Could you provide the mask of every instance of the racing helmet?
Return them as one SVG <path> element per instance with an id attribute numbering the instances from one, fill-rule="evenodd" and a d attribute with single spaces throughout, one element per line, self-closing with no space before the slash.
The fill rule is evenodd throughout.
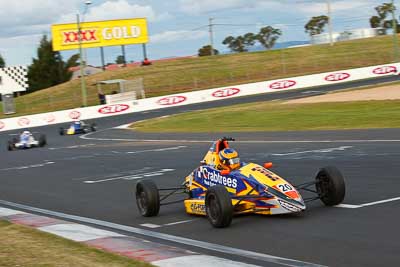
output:
<path id="1" fill-rule="evenodd" d="M 21 133 L 24 135 L 31 135 L 30 131 L 26 130 Z"/>
<path id="2" fill-rule="evenodd" d="M 234 149 L 230 148 L 225 148 L 219 152 L 219 156 L 221 163 L 222 167 L 225 169 L 234 170 L 240 168 L 240 159 L 238 153 Z"/>

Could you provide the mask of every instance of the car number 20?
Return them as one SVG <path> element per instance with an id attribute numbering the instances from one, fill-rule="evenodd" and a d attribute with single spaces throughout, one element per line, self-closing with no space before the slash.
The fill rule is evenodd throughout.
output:
<path id="1" fill-rule="evenodd" d="M 282 190 L 280 191 L 285 192 L 292 191 L 293 189 L 293 187 L 291 185 L 287 184 L 279 184 L 278 187 Z"/>

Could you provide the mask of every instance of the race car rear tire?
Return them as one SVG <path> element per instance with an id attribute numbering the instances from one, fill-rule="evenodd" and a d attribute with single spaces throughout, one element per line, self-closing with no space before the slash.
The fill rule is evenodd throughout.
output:
<path id="1" fill-rule="evenodd" d="M 345 194 L 345 181 L 343 176 L 337 168 L 332 166 L 328 166 L 320 169 L 316 176 L 316 189 L 319 196 L 322 202 L 327 206 L 332 206 L 340 204 L 344 200 Z"/>
<path id="2" fill-rule="evenodd" d="M 64 128 L 60 127 L 59 129 L 59 133 L 60 135 L 64 135 Z"/>
<path id="3" fill-rule="evenodd" d="M 42 147 L 46 145 L 47 143 L 46 136 L 43 134 L 41 134 L 38 139 L 39 147 Z"/>
<path id="4" fill-rule="evenodd" d="M 14 143 L 12 141 L 8 141 L 8 143 L 7 147 L 8 151 L 13 151 L 15 148 Z"/>
<path id="5" fill-rule="evenodd" d="M 93 122 L 90 126 L 91 131 L 94 132 L 96 131 L 96 124 L 94 123 Z"/>
<path id="6" fill-rule="evenodd" d="M 206 215 L 211 225 L 217 228 L 221 228 L 228 227 L 231 223 L 233 215 L 233 210 L 231 197 L 225 187 L 221 185 L 217 185 L 209 188 L 206 193 L 205 201 L 206 211 Z"/>
<path id="7" fill-rule="evenodd" d="M 157 216 L 159 212 L 160 206 L 160 202 L 159 193 L 156 185 L 153 181 L 149 180 L 143 180 L 138 182 L 136 186 L 136 201 L 138 209 L 142 216 L 147 217 Z"/>

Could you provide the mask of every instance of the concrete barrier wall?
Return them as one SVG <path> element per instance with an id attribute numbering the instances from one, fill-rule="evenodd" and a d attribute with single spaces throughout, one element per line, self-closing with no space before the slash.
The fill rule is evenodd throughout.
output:
<path id="1" fill-rule="evenodd" d="M 84 120 L 144 111 L 176 106 L 212 101 L 223 100 L 228 98 L 267 93 L 333 84 L 391 75 L 397 75 L 400 68 L 400 63 L 382 65 L 353 69 L 323 73 L 276 80 L 231 86 L 204 90 L 172 95 L 135 100 L 111 105 L 102 105 L 58 111 L 32 115 L 2 119 L 0 121 L 0 131 L 5 131 L 17 129 L 21 129 L 67 122 L 80 119 Z"/>

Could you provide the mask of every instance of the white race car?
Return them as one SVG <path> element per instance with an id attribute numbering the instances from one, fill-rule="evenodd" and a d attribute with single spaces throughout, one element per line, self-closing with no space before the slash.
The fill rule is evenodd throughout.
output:
<path id="1" fill-rule="evenodd" d="M 18 149 L 26 149 L 34 147 L 42 147 L 46 145 L 47 144 L 46 137 L 44 134 L 39 134 L 35 137 L 31 132 L 26 130 L 22 132 L 19 136 L 19 138 L 12 138 L 14 139 L 8 141 L 7 148 L 10 152 L 11 151 Z"/>

